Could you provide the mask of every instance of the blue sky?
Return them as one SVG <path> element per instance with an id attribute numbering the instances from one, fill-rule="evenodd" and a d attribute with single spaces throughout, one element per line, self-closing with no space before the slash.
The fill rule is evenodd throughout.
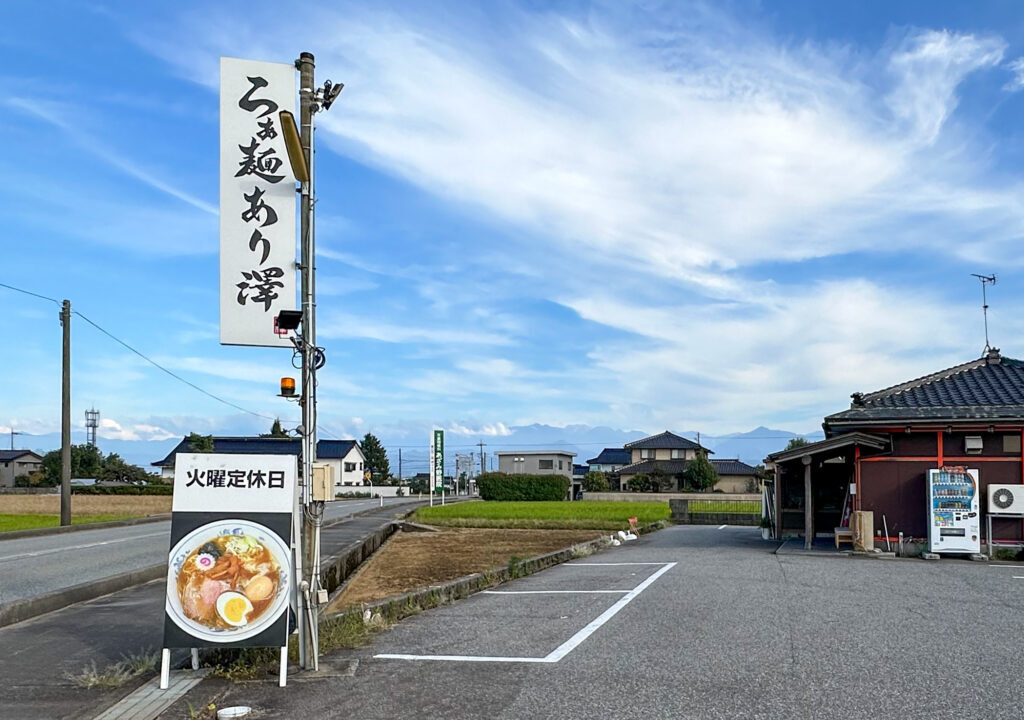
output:
<path id="1" fill-rule="evenodd" d="M 535 423 L 723 433 L 765 426 L 810 433 L 855 390 L 873 390 L 977 357 L 984 344 L 977 272 L 999 275 L 989 295 L 992 344 L 1022 358 L 1024 103 L 1024 16 L 1013 3 L 779 3 L 319 3 L 304 16 L 283 3 L 23 3 L 8 10 L 0 32 L 2 282 L 73 304 L 73 308 L 188 380 L 250 411 L 295 423 L 298 409 L 275 397 L 278 378 L 291 372 L 288 351 L 220 346 L 217 338 L 218 58 L 223 55 L 289 63 L 304 49 L 317 55 L 317 77 L 346 83 L 341 99 L 317 121 L 319 338 L 329 357 L 320 384 L 320 420 L 329 436 L 418 432 L 436 424 L 468 437 L 501 436 L 511 426 Z M 173 380 L 76 318 L 74 326 L 73 421 L 93 404 L 103 412 L 103 438 L 152 440 L 198 431 L 228 434 L 262 431 L 269 421 L 216 402 Z M 54 304 L 0 288 L 8 339 L 0 356 L 0 428 L 47 434 L 59 428 L 60 330 Z"/>

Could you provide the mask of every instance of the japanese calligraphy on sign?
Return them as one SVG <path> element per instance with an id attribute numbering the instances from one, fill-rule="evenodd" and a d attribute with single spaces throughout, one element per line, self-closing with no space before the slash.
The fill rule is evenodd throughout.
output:
<path id="1" fill-rule="evenodd" d="M 285 347 L 293 347 L 286 335 L 276 330 L 275 320 L 281 309 L 296 309 L 295 224 L 296 200 L 295 185 L 279 123 L 278 110 L 295 108 L 295 70 L 293 65 L 221 58 L 220 133 L 220 294 L 221 344 Z"/>
<path id="2" fill-rule="evenodd" d="M 444 468 L 444 431 L 436 429 L 432 431 L 430 449 L 431 460 L 430 469 L 431 486 L 432 490 L 443 488 Z"/>
<path id="3" fill-rule="evenodd" d="M 295 498 L 296 476 L 296 456 L 224 454 L 203 453 L 195 454 L 178 453 L 175 462 L 175 471 L 173 509 L 177 511 L 279 512 L 291 513 Z"/>

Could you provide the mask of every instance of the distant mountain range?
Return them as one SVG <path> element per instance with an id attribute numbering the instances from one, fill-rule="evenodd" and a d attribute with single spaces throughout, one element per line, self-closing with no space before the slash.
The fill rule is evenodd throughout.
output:
<path id="1" fill-rule="evenodd" d="M 479 441 L 485 443 L 483 448 L 490 469 L 496 451 L 557 449 L 576 453 L 575 461 L 580 465 L 597 456 L 604 447 L 620 447 L 651 434 L 636 430 L 621 430 L 603 426 L 572 425 L 561 427 L 539 424 L 522 426 L 501 426 L 478 433 L 471 430 L 446 429 L 446 463 L 454 464 L 453 455 L 474 453 L 475 467 L 479 468 Z M 737 458 L 751 465 L 759 464 L 768 454 L 783 449 L 791 438 L 804 437 L 812 442 L 824 438 L 821 431 L 805 435 L 761 426 L 750 431 L 716 436 L 701 434 L 699 438 L 701 444 L 713 451 L 716 459 Z M 429 437 L 427 428 L 421 431 L 383 431 L 377 435 L 388 452 L 392 472 L 397 475 L 399 470 L 399 447 L 401 451 L 402 475 L 407 476 L 427 470 Z M 112 440 L 100 438 L 98 445 L 104 453 L 116 453 L 129 462 L 150 470 L 152 463 L 165 457 L 179 442 L 180 438 L 155 441 Z M 41 435 L 21 435 L 16 437 L 16 447 L 31 449 L 41 454 L 60 447 L 60 434 L 54 433 Z M 72 442 L 78 444 L 86 442 L 84 432 L 72 432 Z M 695 441 L 699 436 L 696 431 L 672 431 Z"/>

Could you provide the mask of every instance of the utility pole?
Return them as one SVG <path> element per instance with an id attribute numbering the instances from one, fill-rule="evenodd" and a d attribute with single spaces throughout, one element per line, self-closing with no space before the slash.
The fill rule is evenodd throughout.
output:
<path id="1" fill-rule="evenodd" d="M 327 591 L 321 587 L 319 571 L 320 535 L 325 501 L 313 498 L 312 486 L 317 444 L 316 371 L 324 364 L 323 350 L 316 345 L 315 259 L 314 114 L 331 106 L 343 87 L 343 83 L 333 84 L 327 80 L 321 92 L 314 89 L 314 55 L 304 51 L 294 64 L 300 75 L 300 108 L 298 133 L 290 111 L 280 111 L 281 126 L 294 175 L 300 184 L 300 259 L 298 265 L 301 272 L 301 334 L 296 339 L 296 346 L 301 352 L 302 393 L 300 399 L 302 413 L 301 436 L 302 465 L 299 492 L 301 551 L 296 559 L 296 574 L 300 579 L 296 601 L 300 606 L 297 620 L 300 664 L 303 669 L 318 670 L 319 605 L 327 602 Z"/>
<path id="2" fill-rule="evenodd" d="M 316 670 L 318 665 L 318 607 L 316 593 L 318 588 L 318 529 L 316 519 L 309 516 L 312 505 L 312 468 L 316 458 L 316 398 L 315 361 L 313 350 L 316 346 L 315 323 L 315 262 L 313 238 L 314 224 L 311 198 L 313 193 L 313 152 L 314 55 L 304 51 L 296 62 L 300 75 L 300 139 L 306 166 L 309 170 L 308 177 L 300 186 L 300 246 L 302 337 L 301 369 L 302 379 L 302 489 L 300 503 L 302 507 L 302 547 L 303 553 L 302 606 L 298 625 L 301 668 Z"/>
<path id="3" fill-rule="evenodd" d="M 399 462 L 399 483 L 401 484 L 403 478 L 402 469 L 402 449 L 403 448 L 399 447 L 398 452 L 399 458 L 398 456 Z"/>
<path id="4" fill-rule="evenodd" d="M 487 472 L 486 462 L 486 458 L 484 453 L 483 448 L 486 444 L 480 440 L 477 445 L 480 449 L 480 454 L 481 470 L 482 474 Z"/>
<path id="5" fill-rule="evenodd" d="M 71 390 L 70 379 L 71 303 L 66 298 L 63 302 L 60 317 L 63 332 L 62 347 L 62 410 L 61 433 L 62 438 L 61 453 L 61 488 L 60 521 L 61 526 L 67 526 L 71 524 L 71 494 L 70 490 L 71 470 Z"/>
<path id="6" fill-rule="evenodd" d="M 25 434 L 14 430 L 12 425 L 10 432 L 11 439 L 10 440 L 10 448 L 12 451 L 15 449 L 14 444 L 14 436 L 16 435 Z"/>

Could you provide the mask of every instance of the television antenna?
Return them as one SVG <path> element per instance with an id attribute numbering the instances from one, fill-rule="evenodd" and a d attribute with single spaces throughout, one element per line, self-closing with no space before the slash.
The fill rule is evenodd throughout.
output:
<path id="1" fill-rule="evenodd" d="M 19 431 L 15 431 L 12 426 L 10 433 L 10 448 L 13 452 L 14 448 L 14 436 L 17 435 L 26 434 Z"/>
<path id="2" fill-rule="evenodd" d="M 987 355 L 991 349 L 988 332 L 987 317 L 988 304 L 987 303 L 987 286 L 996 284 L 996 275 L 994 274 L 988 276 L 972 273 L 972 276 L 978 278 L 981 283 L 983 292 L 983 309 L 985 336 L 985 346 L 983 351 L 983 355 Z"/>

